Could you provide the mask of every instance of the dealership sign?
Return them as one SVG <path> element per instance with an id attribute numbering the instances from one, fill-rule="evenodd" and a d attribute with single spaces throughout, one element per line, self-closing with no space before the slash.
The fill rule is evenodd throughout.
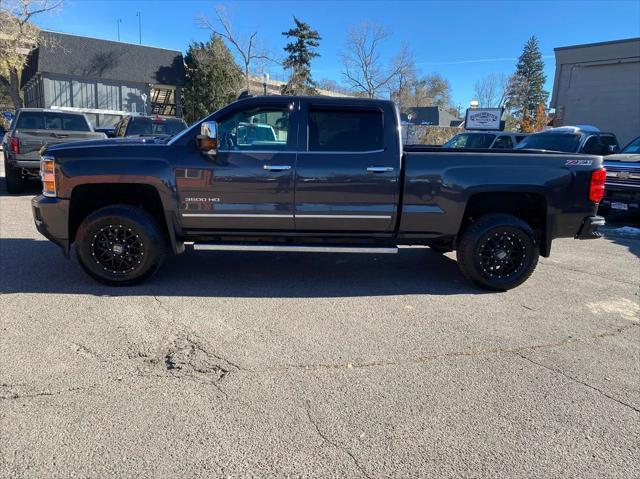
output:
<path id="1" fill-rule="evenodd" d="M 501 130 L 501 121 L 503 110 L 502 108 L 471 108 L 466 110 L 465 129 L 470 130 Z"/>

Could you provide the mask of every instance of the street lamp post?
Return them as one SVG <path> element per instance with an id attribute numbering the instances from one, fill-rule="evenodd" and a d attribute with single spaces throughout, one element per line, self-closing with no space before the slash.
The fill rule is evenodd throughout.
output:
<path id="1" fill-rule="evenodd" d="M 263 90 L 264 88 L 264 96 L 267 96 L 267 89 L 269 78 L 269 73 L 264 73 Z"/>
<path id="2" fill-rule="evenodd" d="M 136 14 L 137 18 L 138 16 L 139 24 L 139 44 L 141 44 L 141 13 L 138 11 Z"/>
<path id="3" fill-rule="evenodd" d="M 117 23 L 117 36 L 119 42 L 120 40 L 120 25 L 122 21 L 120 18 L 118 18 Z"/>

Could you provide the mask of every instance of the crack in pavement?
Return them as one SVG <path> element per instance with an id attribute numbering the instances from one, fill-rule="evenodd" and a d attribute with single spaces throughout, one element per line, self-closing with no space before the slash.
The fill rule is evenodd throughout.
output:
<path id="1" fill-rule="evenodd" d="M 236 363 L 216 353 L 212 352 L 209 348 L 204 345 L 205 341 L 195 333 L 190 331 L 177 321 L 176 320 L 174 312 L 163 303 L 157 296 L 152 296 L 159 306 L 159 307 L 169 314 L 171 322 L 176 331 L 177 335 L 183 337 L 194 344 L 206 354 L 226 363 L 233 368 L 239 371 L 243 370 L 243 367 Z"/>
<path id="2" fill-rule="evenodd" d="M 0 395 L 0 400 L 6 400 L 27 399 L 41 397 L 46 397 L 57 396 L 73 392 L 83 391 L 92 389 L 96 387 L 96 385 L 93 385 L 85 387 L 74 387 L 56 391 L 43 391 L 31 393 L 22 394 L 13 392 L 8 395 Z"/>
<path id="3" fill-rule="evenodd" d="M 92 358 L 100 362 L 105 362 L 105 360 L 98 354 L 94 351 L 81 343 L 75 342 L 71 342 L 71 344 L 74 348 L 76 353 L 83 356 Z"/>
<path id="4" fill-rule="evenodd" d="M 533 364 L 543 368 L 561 375 L 575 383 L 582 385 L 595 391 L 605 397 L 638 413 L 640 413 L 640 409 L 632 405 L 614 397 L 602 390 L 575 377 L 571 376 L 560 369 L 550 366 L 544 364 L 534 360 L 518 351 L 516 355 L 524 359 Z"/>
<path id="5" fill-rule="evenodd" d="M 349 369 L 379 367 L 398 366 L 412 364 L 420 364 L 439 359 L 463 357 L 472 357 L 497 354 L 510 354 L 541 349 L 555 348 L 579 342 L 587 342 L 609 337 L 616 336 L 632 328 L 640 326 L 637 322 L 620 327 L 612 331 L 608 331 L 584 338 L 569 338 L 560 341 L 516 347 L 494 348 L 472 351 L 456 351 L 437 354 L 397 360 L 380 360 L 365 362 L 353 362 L 330 364 L 313 364 L 305 365 L 289 364 L 267 368 L 262 370 L 256 369 L 245 369 L 245 371 L 254 372 L 263 372 L 292 369 L 312 370 L 333 369 L 340 369 L 347 368 Z"/>
<path id="6" fill-rule="evenodd" d="M 366 479 L 371 479 L 371 477 L 367 474 L 365 470 L 360 464 L 354 455 L 346 447 L 338 445 L 336 442 L 331 440 L 327 435 L 323 433 L 318 424 L 314 419 L 311 413 L 311 408 L 310 401 L 306 400 L 304 408 L 310 423 L 313 427 L 322 440 L 337 449 L 342 451 L 348 455 L 351 459 L 354 464 Z"/>
<path id="7" fill-rule="evenodd" d="M 551 260 L 546 260 L 548 261 L 538 263 L 541 264 L 539 265 L 556 267 L 556 268 L 574 272 L 581 273 L 607 280 L 613 282 L 620 283 L 633 286 L 636 286 L 636 283 L 612 278 L 595 273 L 579 269 L 569 267 L 561 263 L 554 262 Z"/>

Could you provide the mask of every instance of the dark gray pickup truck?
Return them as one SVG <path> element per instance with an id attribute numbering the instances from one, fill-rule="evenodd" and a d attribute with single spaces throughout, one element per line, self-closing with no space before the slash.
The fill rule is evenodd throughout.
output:
<path id="1" fill-rule="evenodd" d="M 39 178 L 40 159 L 39 152 L 43 146 L 82 140 L 107 138 L 104 133 L 95 132 L 84 114 L 77 112 L 69 112 L 36 108 L 24 108 L 19 110 L 14 118 L 3 142 L 5 174 L 7 191 L 11 194 L 16 194 L 23 191 L 29 178 Z"/>
<path id="2" fill-rule="evenodd" d="M 73 241 L 82 267 L 97 280 L 115 285 L 139 283 L 157 270 L 168 253 L 181 253 L 189 243 L 194 249 L 394 253 L 399 245 L 428 245 L 440 251 L 455 250 L 463 273 L 478 286 L 504 291 L 522 283 L 532 274 L 540 255 L 549 255 L 553 238 L 565 237 L 585 239 L 599 237 L 595 229 L 605 221 L 595 213 L 603 193 L 606 175 L 600 156 L 514 151 L 476 151 L 402 146 L 398 112 L 391 101 L 277 96 L 242 99 L 220 110 L 168 141 L 113 139 L 48 147 L 42 158 L 44 193 L 31 201 L 37 229 L 68 253 Z"/>

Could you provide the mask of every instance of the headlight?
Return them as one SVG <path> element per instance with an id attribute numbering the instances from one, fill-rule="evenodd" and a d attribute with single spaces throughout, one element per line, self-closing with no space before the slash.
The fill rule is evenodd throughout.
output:
<path id="1" fill-rule="evenodd" d="M 49 197 L 55 197 L 57 193 L 56 186 L 55 163 L 53 157 L 45 156 L 41 158 L 40 165 L 40 175 L 42 180 L 43 188 L 43 195 Z"/>

